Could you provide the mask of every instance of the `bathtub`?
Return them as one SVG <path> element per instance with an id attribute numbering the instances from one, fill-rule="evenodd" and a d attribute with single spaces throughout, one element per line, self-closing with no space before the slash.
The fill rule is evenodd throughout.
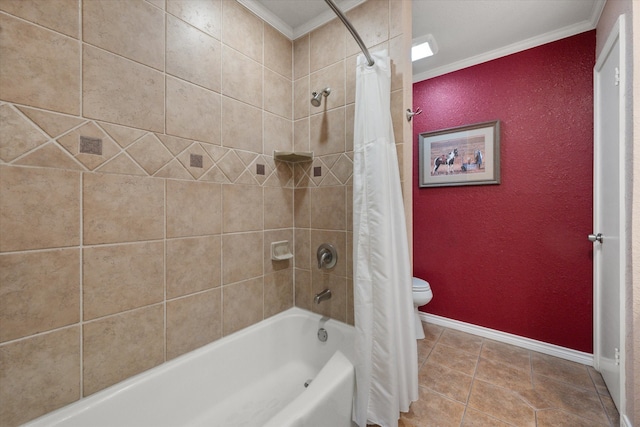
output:
<path id="1" fill-rule="evenodd" d="M 351 418 L 352 399 L 355 381 L 353 359 L 354 327 L 296 308 L 292 308 L 286 311 L 108 388 L 25 424 L 30 427 L 88 427 L 112 426 L 143 427 L 213 426 L 226 427 L 352 427 Z M 321 342 L 318 337 L 318 328 L 324 328 L 328 334 L 327 342 Z"/>

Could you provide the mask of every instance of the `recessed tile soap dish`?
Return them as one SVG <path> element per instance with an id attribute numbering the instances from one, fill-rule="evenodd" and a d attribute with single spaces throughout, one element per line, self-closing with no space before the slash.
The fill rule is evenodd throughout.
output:
<path id="1" fill-rule="evenodd" d="M 289 247 L 289 241 L 285 241 L 273 242 L 271 244 L 271 259 L 277 261 L 287 260 L 293 258 L 293 255 Z"/>

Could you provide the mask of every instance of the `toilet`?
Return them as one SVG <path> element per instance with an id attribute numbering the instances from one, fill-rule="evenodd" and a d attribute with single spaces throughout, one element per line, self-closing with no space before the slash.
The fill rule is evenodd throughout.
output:
<path id="1" fill-rule="evenodd" d="M 432 291 L 428 282 L 422 279 L 413 276 L 412 281 L 412 292 L 415 311 L 416 327 L 416 339 L 425 339 L 424 331 L 419 315 L 418 307 L 422 306 L 430 302 L 433 297 Z"/>

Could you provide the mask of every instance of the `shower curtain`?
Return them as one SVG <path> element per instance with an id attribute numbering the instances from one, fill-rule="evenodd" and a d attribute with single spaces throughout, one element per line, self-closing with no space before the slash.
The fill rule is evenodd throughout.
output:
<path id="1" fill-rule="evenodd" d="M 361 427 L 373 422 L 383 427 L 397 426 L 399 413 L 408 411 L 410 403 L 418 398 L 417 348 L 408 243 L 397 157 L 390 112 L 390 61 L 386 51 L 371 54 L 376 64 L 369 66 L 363 54 L 358 57 L 357 68 L 354 138 L 353 208 L 354 224 L 354 308 L 356 332 L 356 390 L 353 419 Z"/>

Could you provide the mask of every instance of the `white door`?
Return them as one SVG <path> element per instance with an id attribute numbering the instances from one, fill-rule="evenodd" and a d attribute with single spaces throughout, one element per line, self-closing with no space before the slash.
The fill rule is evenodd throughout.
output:
<path id="1" fill-rule="evenodd" d="M 624 191 L 624 75 L 624 16 L 621 16 L 612 31 L 602 52 L 599 56 L 594 71 L 595 88 L 594 182 L 594 233 L 589 237 L 594 243 L 594 367 L 601 372 L 617 408 L 622 411 L 621 401 L 624 397 L 622 391 L 621 366 L 624 362 L 623 339 L 624 320 L 623 313 L 624 306 L 622 297 L 624 272 Z"/>

